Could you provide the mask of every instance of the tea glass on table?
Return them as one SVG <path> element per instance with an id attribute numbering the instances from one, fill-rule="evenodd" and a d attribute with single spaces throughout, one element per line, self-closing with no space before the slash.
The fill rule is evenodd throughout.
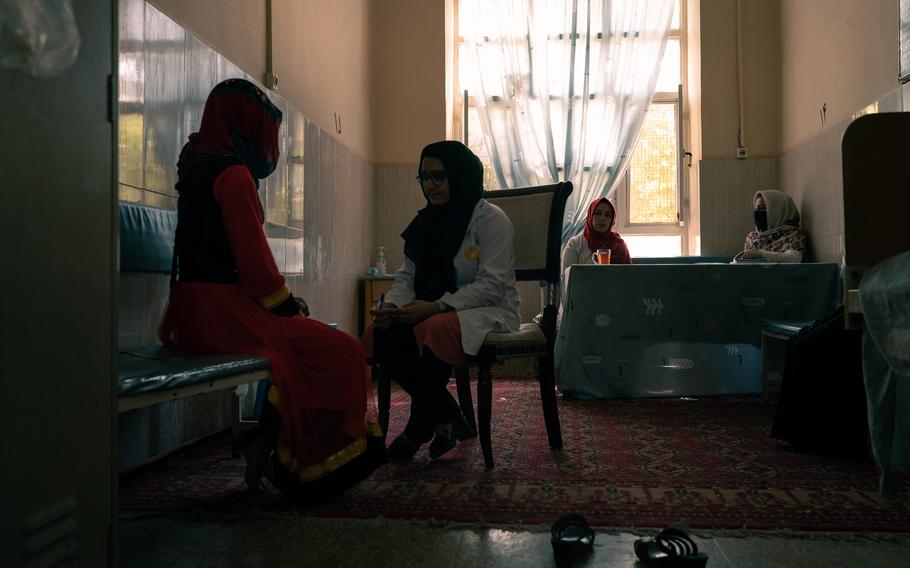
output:
<path id="1" fill-rule="evenodd" d="M 597 249 L 593 254 L 593 259 L 595 264 L 604 265 L 610 264 L 611 260 L 611 249 Z"/>

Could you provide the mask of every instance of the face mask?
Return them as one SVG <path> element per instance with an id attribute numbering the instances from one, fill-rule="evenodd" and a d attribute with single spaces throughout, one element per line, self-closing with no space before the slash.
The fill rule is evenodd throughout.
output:
<path id="1" fill-rule="evenodd" d="M 235 150 L 244 163 L 249 167 L 256 179 L 263 179 L 269 176 L 276 168 L 276 164 L 272 162 L 268 162 L 258 159 L 254 146 L 243 137 L 237 133 L 232 131 L 231 136 Z"/>
<path id="2" fill-rule="evenodd" d="M 756 227 L 759 231 L 763 231 L 767 230 L 767 210 L 754 210 L 754 218 Z"/>

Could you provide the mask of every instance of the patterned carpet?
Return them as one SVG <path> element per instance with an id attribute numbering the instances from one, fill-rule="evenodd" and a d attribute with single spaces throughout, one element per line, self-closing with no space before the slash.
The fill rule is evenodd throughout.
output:
<path id="1" fill-rule="evenodd" d="M 775 405 L 756 398 L 642 399 L 595 401 L 559 401 L 565 449 L 555 453 L 547 445 L 536 382 L 500 379 L 494 383 L 494 471 L 485 473 L 478 440 L 467 441 L 438 461 L 430 461 L 424 448 L 411 465 L 385 465 L 335 504 L 298 510 L 273 489 L 256 496 L 246 492 L 242 481 L 243 459 L 231 459 L 227 437 L 214 437 L 121 479 L 120 508 L 133 511 L 174 511 L 194 509 L 223 513 L 246 513 L 252 511 L 294 511 L 298 514 L 328 517 L 424 519 L 501 524 L 547 524 L 568 511 L 581 511 L 593 525 L 619 527 L 663 527 L 681 521 L 694 528 L 727 528 L 910 532 L 910 477 L 899 477 L 899 500 L 890 503 L 879 497 L 873 464 L 868 462 L 802 454 L 768 437 Z M 402 427 L 409 399 L 403 392 L 393 393 L 392 436 Z"/>

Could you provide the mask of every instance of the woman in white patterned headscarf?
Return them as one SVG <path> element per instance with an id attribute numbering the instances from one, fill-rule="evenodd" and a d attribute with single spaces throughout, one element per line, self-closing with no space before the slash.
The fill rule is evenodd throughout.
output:
<path id="1" fill-rule="evenodd" d="M 805 254 L 806 240 L 805 233 L 799 228 L 800 214 L 793 200 L 785 193 L 773 190 L 757 191 L 753 198 L 753 212 L 756 229 L 747 234 L 744 249 L 737 257 L 748 260 L 762 259 L 773 262 L 801 263 Z"/>

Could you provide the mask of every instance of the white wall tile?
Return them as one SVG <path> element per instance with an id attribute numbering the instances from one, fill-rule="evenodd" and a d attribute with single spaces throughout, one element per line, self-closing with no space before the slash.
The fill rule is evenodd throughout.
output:
<path id="1" fill-rule="evenodd" d="M 701 255 L 732 256 L 742 250 L 746 234 L 755 227 L 752 212 L 752 197 L 757 190 L 779 190 L 779 167 L 777 159 L 767 159 L 727 160 L 701 160 L 699 164 L 700 190 L 699 206 L 701 223 Z"/>

